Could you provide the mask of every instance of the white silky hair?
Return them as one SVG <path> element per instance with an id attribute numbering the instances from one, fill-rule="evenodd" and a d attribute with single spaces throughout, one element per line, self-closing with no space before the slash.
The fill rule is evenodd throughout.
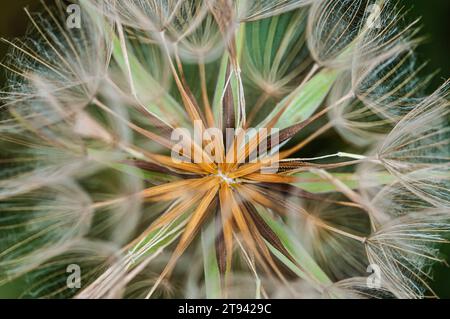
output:
<path id="1" fill-rule="evenodd" d="M 2 247 L 0 267 L 2 271 L 1 282 L 18 277 L 35 268 L 47 260 L 62 253 L 89 232 L 93 215 L 93 209 L 90 197 L 75 181 L 64 181 L 25 194 L 10 198 L 1 203 L 2 209 L 1 219 L 3 231 L 9 233 L 2 243 Z"/>
<path id="2" fill-rule="evenodd" d="M 378 265 L 385 284 L 398 298 L 420 298 L 426 289 L 435 294 L 423 278 L 431 278 L 431 265 L 436 262 L 443 262 L 439 255 L 438 245 L 447 242 L 446 236 L 450 230 L 449 215 L 447 209 L 432 209 L 427 212 L 409 214 L 395 219 L 385 224 L 367 239 L 366 248 L 370 263 Z"/>
<path id="3" fill-rule="evenodd" d="M 72 112 L 83 107 L 92 99 L 105 75 L 110 59 L 111 51 L 110 30 L 96 17 L 91 14 L 89 10 L 83 10 L 83 24 L 81 28 L 67 28 L 65 20 L 61 20 L 64 14 L 58 15 L 58 11 L 64 8 L 50 8 L 46 6 L 43 14 L 28 13 L 33 25 L 24 41 L 19 39 L 14 43 L 7 41 L 15 48 L 11 52 L 5 66 L 10 72 L 8 87 L 9 91 L 4 94 L 3 99 L 7 104 L 25 104 L 23 113 L 40 112 L 39 104 L 35 101 L 41 99 L 46 100 L 50 94 L 59 102 L 66 112 Z M 83 0 L 80 4 L 84 7 L 87 3 Z M 26 103 L 31 99 L 33 103 Z"/>
<path id="4" fill-rule="evenodd" d="M 450 112 L 449 87 L 448 81 L 408 113 L 393 129 L 378 148 L 377 156 L 387 169 L 394 175 L 413 193 L 437 207 L 450 207 L 449 197 L 450 179 L 449 173 L 450 169 L 450 133 L 448 122 Z"/>

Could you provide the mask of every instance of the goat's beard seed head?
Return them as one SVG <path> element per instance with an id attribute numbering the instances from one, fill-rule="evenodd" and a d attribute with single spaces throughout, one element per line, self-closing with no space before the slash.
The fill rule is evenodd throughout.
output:
<path id="1" fill-rule="evenodd" d="M 388 1 L 281 0 L 261 1 L 210 0 L 200 1 L 81 1 L 81 28 L 68 28 L 65 4 L 43 5 L 43 14 L 30 14 L 31 28 L 25 39 L 11 42 L 12 51 L 2 67 L 8 72 L 7 88 L 2 94 L 0 117 L 1 168 L 0 173 L 0 284 L 25 276 L 32 283 L 23 295 L 32 297 L 129 298 L 169 297 L 412 298 L 435 295 L 429 282 L 432 263 L 440 261 L 439 248 L 449 230 L 450 144 L 448 82 L 429 96 L 423 93 L 431 76 L 421 76 L 422 66 L 413 52 L 418 44 L 416 22 L 407 24 L 402 13 Z M 81 272 L 81 287 L 67 285 L 67 267 L 77 266 Z M 196 125 L 201 128 L 200 138 L 196 138 Z"/>

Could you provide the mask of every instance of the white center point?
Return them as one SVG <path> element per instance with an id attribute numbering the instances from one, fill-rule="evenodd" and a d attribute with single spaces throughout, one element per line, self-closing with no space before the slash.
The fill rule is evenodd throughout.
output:
<path id="1" fill-rule="evenodd" d="M 224 175 L 221 171 L 218 171 L 217 176 L 219 177 L 229 185 L 232 184 L 236 183 L 236 181 L 232 178 L 228 177 L 225 173 Z"/>

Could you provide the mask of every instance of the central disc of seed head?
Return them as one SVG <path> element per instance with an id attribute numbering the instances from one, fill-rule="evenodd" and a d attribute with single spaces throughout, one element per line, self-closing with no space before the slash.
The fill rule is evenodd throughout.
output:
<path id="1" fill-rule="evenodd" d="M 229 185 L 237 183 L 235 179 L 231 178 L 225 173 L 224 173 L 220 170 L 219 169 L 216 175 L 216 176 L 221 178 L 225 183 Z"/>

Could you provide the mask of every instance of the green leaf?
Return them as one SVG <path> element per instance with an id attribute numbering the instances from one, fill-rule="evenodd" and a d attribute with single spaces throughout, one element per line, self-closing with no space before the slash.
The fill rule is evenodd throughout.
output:
<path id="1" fill-rule="evenodd" d="M 146 237 L 141 240 L 133 247 L 128 252 L 134 256 L 134 264 L 136 264 L 140 261 L 145 257 L 157 252 L 160 249 L 166 247 L 176 240 L 180 236 L 183 231 L 186 220 L 189 213 L 186 213 L 168 225 L 156 229 L 149 233 Z"/>
<path id="2" fill-rule="evenodd" d="M 217 260 L 215 247 L 214 243 L 215 237 L 215 225 L 213 224 L 208 228 L 202 230 L 201 239 L 201 243 L 203 255 L 205 283 L 206 291 L 206 297 L 209 299 L 217 299 L 222 297 L 221 289 L 221 278 Z"/>
<path id="3" fill-rule="evenodd" d="M 308 59 L 304 34 L 306 26 L 306 10 L 299 10 L 294 12 L 290 12 L 264 19 L 245 23 L 246 27 L 245 32 L 246 39 L 244 45 L 244 55 L 245 62 L 242 66 L 249 79 L 257 82 L 253 83 L 259 86 L 258 81 L 266 82 L 276 87 L 281 87 L 285 86 L 295 78 L 303 71 L 307 64 L 303 62 Z"/>
<path id="4" fill-rule="evenodd" d="M 128 174 L 142 179 L 146 179 L 155 182 L 170 182 L 178 179 L 177 177 L 169 175 L 164 173 L 148 171 L 132 165 L 127 163 L 121 162 L 125 159 L 123 155 L 111 152 L 106 154 L 102 151 L 99 151 L 89 147 L 88 152 L 89 156 L 97 161 L 102 164 L 120 172 Z M 139 154 L 135 152 L 129 154 L 140 159 L 144 159 Z"/>
<path id="5" fill-rule="evenodd" d="M 224 93 L 224 89 L 228 79 L 227 76 L 227 72 L 226 72 L 230 62 L 228 53 L 224 53 L 222 57 L 219 72 L 217 79 L 216 86 L 214 94 L 213 103 L 212 107 L 214 116 L 216 120 L 216 125 L 219 125 L 218 121 L 222 118 L 222 98 Z M 228 85 L 231 87 L 232 91 L 236 117 L 237 118 L 236 123 L 240 123 L 238 122 L 242 119 L 239 118 L 240 113 L 238 108 L 239 104 L 239 93 L 240 87 L 238 79 L 233 72 Z M 239 28 L 236 33 L 236 51 L 238 63 L 241 63 L 241 58 L 243 50 L 245 34 L 245 24 L 241 24 Z"/>
<path id="6" fill-rule="evenodd" d="M 167 183 L 176 180 L 177 178 L 164 173 L 150 171 L 141 169 L 137 167 L 124 163 L 110 163 L 109 166 L 114 169 L 127 174 L 143 179 L 149 180 L 153 182 L 157 181 Z"/>
<path id="7" fill-rule="evenodd" d="M 241 62 L 242 56 L 245 40 L 245 31 L 246 25 L 245 23 L 241 23 L 237 31 L 236 38 L 236 52 L 239 65 Z"/>
<path id="8" fill-rule="evenodd" d="M 330 285 L 332 282 L 325 273 L 296 238 L 294 234 L 283 224 L 281 222 L 274 219 L 263 209 L 258 209 L 258 211 L 267 224 L 278 237 L 300 267 L 295 264 L 274 247 L 268 243 L 268 247 L 277 258 L 284 264 L 300 277 L 308 281 L 312 285 L 320 289 L 323 285 Z"/>
<path id="9" fill-rule="evenodd" d="M 225 85 L 227 80 L 226 75 L 226 71 L 228 66 L 229 60 L 228 54 L 226 53 L 225 53 L 222 58 L 221 62 L 218 76 L 215 91 L 214 93 L 213 106 L 212 105 L 214 117 L 216 120 L 216 125 L 220 124 L 218 122 L 221 117 L 222 103 L 222 97 L 224 90 Z"/>
<path id="10" fill-rule="evenodd" d="M 275 126 L 282 129 L 303 121 L 309 118 L 321 105 L 335 81 L 339 72 L 335 70 L 328 69 L 324 69 L 319 72 L 303 85 L 301 85 L 281 101 L 277 105 L 265 121 L 261 125 L 263 126 L 282 111 L 282 113 Z"/>
<path id="11" fill-rule="evenodd" d="M 161 97 L 164 108 L 160 105 L 156 104 L 151 101 L 146 101 L 145 96 L 147 95 L 149 88 L 156 91 L 165 92 L 165 88 L 162 88 L 160 84 L 146 69 L 132 51 L 127 50 L 126 55 L 123 50 L 120 41 L 118 37 L 114 35 L 113 40 L 113 57 L 121 69 L 124 74 L 128 74 L 126 56 L 128 56 L 128 61 L 131 73 L 132 80 L 132 84 L 135 88 L 137 96 L 150 112 L 165 122 L 170 123 L 170 119 L 167 118 L 166 113 L 176 117 L 182 123 L 187 119 L 182 115 L 186 114 L 184 110 L 171 95 L 166 92 Z M 162 112 L 162 110 L 166 110 L 166 112 Z"/>
<path id="12" fill-rule="evenodd" d="M 292 183 L 293 185 L 310 192 L 315 193 L 333 192 L 338 190 L 335 185 L 328 181 L 321 178 L 315 174 L 308 172 L 302 172 L 291 175 L 303 179 L 300 182 Z M 332 176 L 338 179 L 351 189 L 356 189 L 359 185 L 359 179 L 357 174 L 351 173 L 333 173 Z M 395 181 L 395 177 L 387 172 L 379 172 L 375 173 L 372 173 L 372 179 L 374 186 L 379 185 L 384 185 L 389 184 Z"/>

